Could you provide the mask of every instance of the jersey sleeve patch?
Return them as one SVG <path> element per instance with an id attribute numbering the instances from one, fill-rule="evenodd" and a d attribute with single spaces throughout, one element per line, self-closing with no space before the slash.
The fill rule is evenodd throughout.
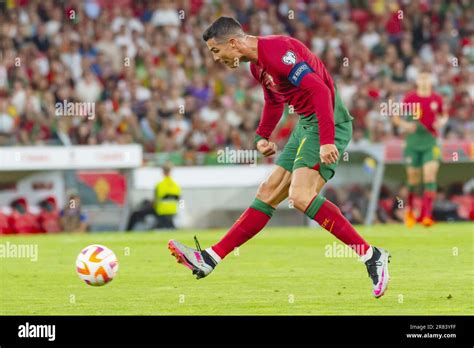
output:
<path id="1" fill-rule="evenodd" d="M 285 54 L 282 58 L 282 62 L 287 65 L 294 65 L 296 62 L 296 56 L 294 52 L 290 50 L 285 53 Z"/>
<path id="2" fill-rule="evenodd" d="M 289 81 L 295 86 L 299 87 L 300 84 L 304 76 L 309 73 L 314 72 L 314 70 L 305 62 L 299 62 L 292 68 L 288 76 Z"/>

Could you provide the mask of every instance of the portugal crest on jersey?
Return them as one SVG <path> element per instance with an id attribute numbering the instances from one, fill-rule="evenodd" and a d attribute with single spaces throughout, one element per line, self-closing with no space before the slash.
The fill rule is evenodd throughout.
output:
<path id="1" fill-rule="evenodd" d="M 290 50 L 289 52 L 288 50 L 282 58 L 283 63 L 287 65 L 294 65 L 296 62 L 296 57 L 295 53 Z"/>

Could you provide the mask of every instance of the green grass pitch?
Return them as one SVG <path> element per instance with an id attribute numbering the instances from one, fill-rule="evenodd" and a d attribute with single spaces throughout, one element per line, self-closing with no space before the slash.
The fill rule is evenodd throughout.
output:
<path id="1" fill-rule="evenodd" d="M 210 230 L 136 233 L 101 233 L 82 235 L 50 235 L 1 237 L 0 243 L 38 244 L 38 259 L 35 263 L 28 259 L 0 258 L 0 315 L 413 315 L 450 314 L 473 315 L 473 226 L 467 223 L 439 224 L 428 229 L 421 227 L 408 230 L 399 224 L 357 228 L 370 243 L 388 249 L 392 256 L 390 267 L 391 282 L 387 292 L 380 300 L 371 296 L 371 284 L 364 265 L 353 257 L 327 257 L 327 246 L 332 247 L 336 239 L 329 233 L 319 228 L 268 228 L 239 249 L 239 253 L 231 253 L 208 278 L 196 280 L 190 270 L 176 263 L 167 249 L 167 241 L 172 238 L 193 246 L 193 235 L 197 235 L 203 248 L 215 242 L 226 230 Z M 75 258 L 82 248 L 90 244 L 102 244 L 114 250 L 119 260 L 118 276 L 110 283 L 102 287 L 91 287 L 82 282 L 75 273 Z"/>

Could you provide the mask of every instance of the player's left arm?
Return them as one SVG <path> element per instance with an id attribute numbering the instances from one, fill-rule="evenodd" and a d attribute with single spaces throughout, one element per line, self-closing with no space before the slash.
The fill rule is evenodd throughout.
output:
<path id="1" fill-rule="evenodd" d="M 275 73 L 279 74 L 281 78 L 285 78 L 296 87 L 302 90 L 306 90 L 308 96 L 311 100 L 314 112 L 318 120 L 320 139 L 320 156 L 322 163 L 327 164 L 335 163 L 339 157 L 339 153 L 334 143 L 335 131 L 334 112 L 331 92 L 329 88 L 317 74 L 313 70 L 309 64 L 296 54 L 294 49 L 284 47 L 282 44 L 280 47 L 276 47 L 267 60 L 269 65 Z"/>
<path id="2" fill-rule="evenodd" d="M 320 156 L 322 163 L 327 164 L 336 163 L 339 157 L 339 153 L 334 143 L 335 133 L 334 111 L 331 92 L 329 88 L 315 72 L 309 72 L 303 77 L 298 87 L 304 90 L 308 90 L 315 113 L 318 120 L 320 139 Z"/>

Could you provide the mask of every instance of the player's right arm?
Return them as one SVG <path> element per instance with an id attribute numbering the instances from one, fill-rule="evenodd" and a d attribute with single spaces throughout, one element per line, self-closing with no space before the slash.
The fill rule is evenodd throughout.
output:
<path id="1" fill-rule="evenodd" d="M 414 122 L 409 122 L 401 118 L 401 116 L 394 116 L 393 119 L 393 123 L 402 130 L 403 133 L 411 133 L 415 132 L 416 128 L 416 123 Z"/>
<path id="2" fill-rule="evenodd" d="M 393 117 L 393 124 L 399 128 L 403 133 L 411 133 L 415 132 L 416 128 L 416 123 L 414 122 L 410 122 L 403 118 L 406 115 L 397 115 Z M 409 95 L 405 95 L 402 102 L 405 103 L 410 103 L 411 99 Z"/>
<path id="3" fill-rule="evenodd" d="M 283 97 L 269 90 L 273 82 L 269 76 L 261 82 L 264 95 L 264 104 L 260 120 L 256 132 L 255 141 L 256 149 L 266 157 L 276 154 L 277 148 L 276 144 L 268 140 L 283 114 L 285 101 Z M 251 72 L 255 79 L 260 82 L 253 65 L 251 65 Z"/>

